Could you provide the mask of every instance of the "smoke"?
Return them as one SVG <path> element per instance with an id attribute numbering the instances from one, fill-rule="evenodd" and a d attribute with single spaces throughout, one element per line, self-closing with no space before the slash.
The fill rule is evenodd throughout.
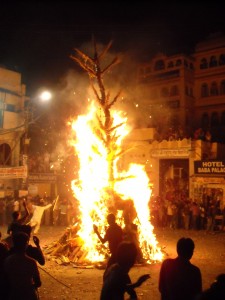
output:
<path id="1" fill-rule="evenodd" d="M 115 57 L 119 58 L 119 63 L 109 69 L 103 76 L 103 80 L 106 91 L 110 93 L 110 102 L 120 92 L 117 102 L 113 105 L 113 109 L 121 110 L 127 118 L 129 127 L 134 128 L 141 125 L 141 126 L 146 127 L 147 123 L 143 117 L 146 109 L 141 109 L 141 102 L 144 97 L 145 93 L 144 89 L 137 89 L 137 77 L 138 59 L 130 52 L 120 52 L 113 49 L 113 43 L 111 47 L 101 61 L 101 68 L 103 69 L 112 62 Z M 56 140 L 54 140 L 54 147 L 52 148 L 51 159 L 57 161 L 63 157 L 66 158 L 71 154 L 68 148 L 69 127 L 67 125 L 68 121 L 75 118 L 79 115 L 86 114 L 90 101 L 95 97 L 91 88 L 88 74 L 78 66 L 74 61 L 74 68 L 69 70 L 61 79 L 55 90 L 55 103 L 58 110 L 56 124 L 61 123 L 61 129 Z M 82 45 L 79 49 L 80 50 L 91 57 L 94 57 L 94 50 L 93 43 L 89 42 Z M 99 54 L 106 46 L 106 44 L 97 43 L 97 50 Z"/>

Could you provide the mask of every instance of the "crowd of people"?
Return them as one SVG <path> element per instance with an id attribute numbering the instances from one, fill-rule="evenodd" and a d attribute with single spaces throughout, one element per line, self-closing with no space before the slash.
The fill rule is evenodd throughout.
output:
<path id="1" fill-rule="evenodd" d="M 199 230 L 204 230 L 207 232 L 213 232 L 217 230 L 223 231 L 225 227 L 225 207 L 221 208 L 221 204 L 219 200 L 213 199 L 207 197 L 201 202 L 191 199 L 165 199 L 161 197 L 156 197 L 149 202 L 151 216 L 151 220 L 154 226 L 159 227 L 167 227 L 172 229 Z"/>
<path id="2" fill-rule="evenodd" d="M 30 215 L 34 216 L 31 222 L 36 223 L 36 233 L 37 233 L 41 225 L 54 225 L 69 226 L 74 224 L 77 213 L 77 202 L 74 198 L 72 202 L 66 197 L 58 197 L 53 199 L 49 197 L 45 196 L 42 197 L 38 195 L 34 197 L 28 196 L 29 197 L 13 198 L 8 197 L 4 198 L 0 198 L 0 226 L 6 225 L 10 224 L 12 213 L 18 214 L 25 215 L 26 213 L 23 203 L 25 198 Z"/>
<path id="3" fill-rule="evenodd" d="M 7 229 L 8 237 L 0 242 L 0 281 L 1 299 L 8 300 L 39 300 L 38 289 L 42 286 L 41 277 L 38 269 L 38 265 L 45 265 L 45 258 L 41 248 L 39 239 L 34 233 L 34 228 L 26 222 L 29 220 L 29 211 L 26 201 L 23 201 L 24 215 L 12 213 L 12 220 Z M 158 288 L 161 295 L 161 300 L 209 300 L 207 299 L 220 300 L 225 299 L 225 274 L 219 274 L 209 289 L 203 291 L 201 270 L 190 262 L 194 252 L 195 245 L 193 239 L 182 237 L 177 242 L 177 258 L 167 258 L 162 262 L 159 275 Z M 103 274 L 103 281 L 101 291 L 99 291 L 100 300 L 124 300 L 127 293 L 132 300 L 138 299 L 135 289 L 141 286 L 144 282 L 150 278 L 150 274 L 143 274 L 137 281 L 133 283 L 129 273 L 131 269 L 137 261 L 138 253 L 137 245 L 132 241 L 126 238 L 121 227 L 117 224 L 115 215 L 111 212 L 107 217 L 109 226 L 103 238 L 99 232 L 97 226 L 93 225 L 94 232 L 98 237 L 102 243 L 108 242 L 109 250 L 111 254 L 106 268 Z M 35 246 L 30 245 L 31 235 Z"/>

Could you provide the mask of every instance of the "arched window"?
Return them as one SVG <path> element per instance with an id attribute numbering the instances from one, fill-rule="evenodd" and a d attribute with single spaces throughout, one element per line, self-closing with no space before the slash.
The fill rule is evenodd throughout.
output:
<path id="1" fill-rule="evenodd" d="M 207 113 L 205 113 L 202 115 L 201 122 L 201 127 L 204 128 L 204 129 L 209 127 L 209 117 Z"/>
<path id="2" fill-rule="evenodd" d="M 213 96 L 217 96 L 219 94 L 218 91 L 217 83 L 215 82 L 214 81 L 211 85 L 210 91 L 210 95 Z"/>
<path id="3" fill-rule="evenodd" d="M 190 69 L 193 70 L 194 68 L 193 63 L 190 63 Z"/>
<path id="4" fill-rule="evenodd" d="M 154 70 L 160 70 L 165 69 L 165 65 L 163 60 L 160 60 L 156 61 L 154 68 Z"/>
<path id="5" fill-rule="evenodd" d="M 178 95 L 179 93 L 178 87 L 175 85 L 171 87 L 170 94 L 172 96 Z"/>
<path id="6" fill-rule="evenodd" d="M 220 89 L 220 94 L 223 95 L 225 94 L 225 80 L 223 80 L 222 82 L 221 80 Z"/>
<path id="7" fill-rule="evenodd" d="M 165 88 L 162 88 L 161 92 L 161 96 L 166 97 L 169 95 L 168 88 L 164 87 Z"/>
<path id="8" fill-rule="evenodd" d="M 188 67 L 188 63 L 187 60 L 184 59 L 184 66 L 187 67 Z"/>
<path id="9" fill-rule="evenodd" d="M 221 115 L 221 125 L 224 126 L 225 126 L 225 111 L 223 111 Z"/>
<path id="10" fill-rule="evenodd" d="M 209 65 L 210 67 L 214 67 L 217 66 L 217 61 L 215 56 L 211 56 Z"/>
<path id="11" fill-rule="evenodd" d="M 219 60 L 219 65 L 225 65 L 225 55 L 223 54 L 221 54 Z"/>
<path id="12" fill-rule="evenodd" d="M 218 113 L 217 112 L 213 112 L 211 116 L 211 127 L 215 127 L 219 125 L 220 124 L 219 119 Z"/>
<path id="13" fill-rule="evenodd" d="M 190 96 L 193 97 L 193 88 L 190 88 Z"/>
<path id="14" fill-rule="evenodd" d="M 204 59 L 201 59 L 200 65 L 200 69 L 204 69 L 208 68 L 208 63 L 206 59 L 207 58 L 202 58 Z"/>
<path id="15" fill-rule="evenodd" d="M 180 66 L 182 63 L 181 59 L 178 59 L 176 62 L 176 66 Z"/>
<path id="16" fill-rule="evenodd" d="M 174 67 L 174 65 L 173 61 L 170 61 L 168 64 L 168 68 L 170 68 Z"/>
<path id="17" fill-rule="evenodd" d="M 208 97 L 209 95 L 208 85 L 205 83 L 203 85 L 202 83 L 201 90 L 201 97 Z"/>
<path id="18" fill-rule="evenodd" d="M 4 143 L 0 145 L 0 165 L 11 165 L 11 149 L 9 145 L 5 143 Z"/>

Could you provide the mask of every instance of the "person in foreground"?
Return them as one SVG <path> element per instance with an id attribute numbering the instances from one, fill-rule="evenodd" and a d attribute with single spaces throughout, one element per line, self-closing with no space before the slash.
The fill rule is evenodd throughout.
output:
<path id="1" fill-rule="evenodd" d="M 29 236 L 23 232 L 19 232 L 13 235 L 13 242 L 15 249 L 15 253 L 7 257 L 4 262 L 4 268 L 8 282 L 9 286 L 9 300 L 38 300 L 37 288 L 41 286 L 40 274 L 35 260 L 26 255 L 26 248 L 29 241 Z"/>
<path id="2" fill-rule="evenodd" d="M 137 254 L 137 250 L 135 244 L 130 242 L 122 241 L 118 248 L 117 255 L 117 263 L 113 264 L 108 268 L 104 278 L 103 284 L 100 297 L 100 300 L 124 300 L 125 293 L 128 293 L 130 295 L 130 299 L 134 300 L 137 299 L 137 295 L 134 288 L 140 287 L 142 283 L 146 281 L 151 276 L 148 274 L 143 275 L 134 283 L 132 283 L 129 274 L 130 269 L 134 264 L 136 260 Z"/>
<path id="3" fill-rule="evenodd" d="M 44 255 L 40 246 L 40 242 L 38 237 L 34 235 L 33 237 L 33 241 L 35 245 L 36 246 L 33 246 L 29 243 L 31 235 L 32 229 L 33 228 L 29 225 L 21 225 L 18 231 L 21 232 L 23 232 L 27 234 L 29 238 L 27 247 L 26 248 L 26 254 L 30 257 L 34 259 L 41 265 L 45 265 L 45 259 Z M 9 250 L 9 255 L 13 254 L 16 250 L 15 247 L 12 246 Z"/>
<path id="4" fill-rule="evenodd" d="M 215 280 L 208 289 L 204 290 L 196 299 L 197 300 L 224 300 L 225 298 L 225 273 L 222 273 L 218 275 Z"/>
<path id="5" fill-rule="evenodd" d="M 195 246 L 192 239 L 183 237 L 177 241 L 177 252 L 178 256 L 174 259 L 169 258 L 163 261 L 160 271 L 159 278 L 159 290 L 161 294 L 161 300 L 194 300 L 197 295 L 202 292 L 202 278 L 200 269 L 196 265 L 191 264 L 190 259 L 192 258 Z"/>

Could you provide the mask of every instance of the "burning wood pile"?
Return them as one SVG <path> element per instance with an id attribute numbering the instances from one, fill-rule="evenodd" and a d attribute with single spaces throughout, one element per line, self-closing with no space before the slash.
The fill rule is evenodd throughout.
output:
<path id="1" fill-rule="evenodd" d="M 144 259 L 147 263 L 162 260 L 163 255 L 161 249 L 158 247 L 155 235 L 153 232 L 154 227 L 150 224 L 149 201 L 151 194 L 151 190 L 148 177 L 145 170 L 145 166 L 132 163 L 124 172 L 119 165 L 119 161 L 126 151 L 122 147 L 122 140 L 129 131 L 126 124 L 127 119 L 122 111 L 112 110 L 112 106 L 116 103 L 121 93 L 117 93 L 113 99 L 110 99 L 110 93 L 106 91 L 103 79 L 103 74 L 108 73 L 109 68 L 118 63 L 118 58 L 113 59 L 108 65 L 101 67 L 101 61 L 111 46 L 111 42 L 99 55 L 97 49 L 95 41 L 94 43 L 94 58 L 90 57 L 79 50 L 75 49 L 77 56 L 70 56 L 76 62 L 88 73 L 93 94 L 90 98 L 95 98 L 88 107 L 88 113 L 85 115 L 80 115 L 70 123 L 71 127 L 71 136 L 70 143 L 79 159 L 79 179 L 72 181 L 71 186 L 74 196 L 78 200 L 80 213 L 78 223 L 65 231 L 62 237 L 56 242 L 48 246 L 45 252 L 56 258 L 58 263 L 68 263 L 72 262 L 76 265 L 96 265 L 101 262 L 103 265 L 107 255 L 107 248 L 99 244 L 98 238 L 93 233 L 93 222 L 97 225 L 100 232 L 105 232 L 106 217 L 109 212 L 113 212 L 116 216 L 116 219 L 123 219 L 124 207 L 123 203 L 131 202 L 135 212 L 135 216 L 131 220 L 137 227 L 138 242 Z"/>

